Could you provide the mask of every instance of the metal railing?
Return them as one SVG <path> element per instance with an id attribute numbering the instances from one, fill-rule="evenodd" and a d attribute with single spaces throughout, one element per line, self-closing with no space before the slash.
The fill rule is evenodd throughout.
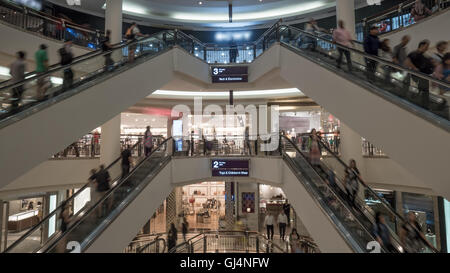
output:
<path id="1" fill-rule="evenodd" d="M 34 32 L 50 38 L 62 41 L 69 39 L 72 40 L 74 44 L 92 49 L 98 49 L 104 37 L 104 35 L 101 31 L 81 26 L 58 17 L 54 17 L 45 13 L 34 10 L 26 7 L 2 0 L 0 3 L 0 20 L 25 30 Z"/>
<path id="2" fill-rule="evenodd" d="M 401 29 L 417 23 L 417 22 L 411 12 L 414 7 L 416 0 L 412 0 L 407 2 L 404 2 L 394 7 L 379 14 L 369 17 L 363 19 L 363 24 L 364 32 L 368 33 L 371 26 L 379 26 L 381 34 L 388 33 L 392 31 L 401 30 Z M 448 9 L 450 6 L 450 1 L 446 0 L 422 0 L 426 9 L 423 15 L 417 18 L 420 20 L 436 13 Z"/>

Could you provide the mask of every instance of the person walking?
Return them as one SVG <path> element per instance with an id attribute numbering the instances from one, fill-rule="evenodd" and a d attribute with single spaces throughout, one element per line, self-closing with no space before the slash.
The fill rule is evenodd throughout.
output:
<path id="1" fill-rule="evenodd" d="M 338 28 L 333 31 L 333 42 L 334 42 L 340 45 L 350 48 L 352 48 L 354 44 L 353 39 L 349 31 L 345 29 L 345 24 L 343 20 L 339 20 L 338 24 Z M 339 56 L 337 60 L 337 68 L 341 69 L 342 59 L 343 61 L 343 56 L 345 55 L 347 62 L 348 72 L 352 72 L 352 64 L 350 51 L 346 49 L 342 48 L 338 46 L 337 49 L 338 47 Z"/>
<path id="2" fill-rule="evenodd" d="M 177 230 L 174 223 L 171 223 L 170 228 L 168 232 L 168 250 L 169 252 L 173 251 L 176 246 L 177 240 L 178 239 Z"/>
<path id="3" fill-rule="evenodd" d="M 62 48 L 59 49 L 60 60 L 60 64 L 63 66 L 69 65 L 73 62 L 72 41 L 70 40 L 66 40 Z M 65 69 L 64 68 L 63 87 L 62 85 L 63 90 L 67 89 L 68 88 L 73 84 L 73 79 L 74 77 L 73 70 L 69 67 Z"/>
<path id="4" fill-rule="evenodd" d="M 35 53 L 36 71 L 37 75 L 45 74 L 48 70 L 49 62 L 47 50 L 47 46 L 45 44 L 41 44 L 38 51 Z M 38 100 L 42 99 L 46 91 L 46 85 L 47 79 L 46 77 L 42 77 L 37 80 L 37 96 Z"/>
<path id="5" fill-rule="evenodd" d="M 423 40 L 418 44 L 418 49 L 408 55 L 405 64 L 409 69 L 423 73 L 427 75 L 431 75 L 434 71 L 435 68 L 431 59 L 425 56 L 425 53 L 428 51 L 430 43 L 429 40 Z M 429 110 L 429 80 L 413 75 L 411 77 L 413 81 L 417 82 L 419 91 L 421 95 L 421 99 L 422 107 Z"/>
<path id="6" fill-rule="evenodd" d="M 365 53 L 366 53 L 373 56 L 378 56 L 378 52 L 381 45 L 380 41 L 378 37 L 379 31 L 377 27 L 376 26 L 372 26 L 369 33 L 366 37 L 364 41 L 364 49 Z M 366 73 L 367 79 L 371 82 L 375 81 L 375 74 L 377 67 L 377 61 L 369 58 L 365 58 L 366 66 Z"/>
<path id="7" fill-rule="evenodd" d="M 386 224 L 384 215 L 380 212 L 376 213 L 375 221 L 376 221 L 373 228 L 373 234 L 380 246 L 392 253 L 397 252 L 394 246 L 392 245 L 390 232 Z"/>
<path id="8" fill-rule="evenodd" d="M 381 53 L 380 57 L 385 60 L 389 62 L 392 62 L 393 60 L 393 53 L 391 48 L 389 44 L 390 42 L 390 40 L 388 39 L 384 39 L 381 43 L 380 47 L 381 51 Z M 391 79 L 390 73 L 391 75 L 392 70 L 391 66 L 387 65 L 385 65 L 383 66 L 384 72 L 384 79 L 386 84 L 389 84 Z"/>
<path id="9" fill-rule="evenodd" d="M 405 64 L 405 62 L 408 56 L 407 51 L 407 45 L 409 44 L 410 40 L 411 39 L 409 35 L 404 35 L 406 36 L 403 36 L 400 43 L 394 47 L 392 59 L 394 63 L 399 65 L 400 66 L 404 66 Z"/>
<path id="10" fill-rule="evenodd" d="M 266 216 L 264 222 L 265 227 L 266 225 L 267 235 L 268 240 L 273 240 L 274 230 L 274 217 L 271 212 L 268 212 Z"/>
<path id="11" fill-rule="evenodd" d="M 418 253 L 422 250 L 422 245 L 421 241 L 431 248 L 434 249 L 434 248 L 428 241 L 423 234 L 422 229 L 420 225 L 417 221 L 415 213 L 413 211 L 409 211 L 407 215 L 407 220 L 402 226 L 400 233 L 400 239 L 404 247 L 405 253 Z"/>
<path id="12" fill-rule="evenodd" d="M 278 216 L 277 223 L 278 221 L 280 235 L 280 239 L 283 241 L 285 240 L 285 236 L 286 228 L 288 222 L 287 217 L 283 210 L 282 209 L 280 213 Z"/>
<path id="13" fill-rule="evenodd" d="M 153 146 L 153 137 L 151 131 L 151 127 L 149 126 L 148 125 L 144 134 L 144 148 L 145 152 L 144 152 L 146 157 L 147 157 L 151 154 Z"/>
<path id="14" fill-rule="evenodd" d="M 244 154 L 247 154 L 251 156 L 252 155 L 252 151 L 250 141 L 249 128 L 248 125 L 245 129 L 245 134 L 244 132 L 245 136 L 244 135 L 245 139 L 245 149 Z M 248 150 L 248 154 L 247 152 Z"/>
<path id="15" fill-rule="evenodd" d="M 450 83 L 450 53 L 446 53 L 443 58 L 443 60 L 441 64 L 436 67 L 433 76 L 438 79 L 448 83 Z M 444 95 L 445 93 L 450 91 L 450 88 L 445 87 L 443 86 L 439 86 L 441 95 Z"/>
<path id="16" fill-rule="evenodd" d="M 10 66 L 11 83 L 14 84 L 18 83 L 24 80 L 25 78 L 26 65 L 25 60 L 26 53 L 22 51 L 20 51 L 16 53 L 16 59 Z M 22 83 L 21 85 L 14 87 L 12 91 L 12 109 L 16 109 L 21 101 L 24 90 L 23 84 Z"/>
<path id="17" fill-rule="evenodd" d="M 128 175 L 130 171 L 130 167 L 132 162 L 132 158 L 131 149 L 130 145 L 127 145 L 125 149 L 122 151 L 121 156 L 121 164 L 122 170 L 121 179 L 123 179 Z"/>
<path id="18" fill-rule="evenodd" d="M 287 217 L 287 223 L 289 227 L 290 225 L 290 208 L 291 208 L 290 204 L 289 204 L 287 199 L 286 198 L 286 202 L 287 203 L 283 204 L 283 210 L 285 214 Z"/>
<path id="19" fill-rule="evenodd" d="M 321 32 L 325 30 L 321 28 L 320 28 L 314 18 L 310 18 L 308 23 L 305 26 L 305 31 L 313 35 L 317 35 L 317 32 Z M 311 50 L 312 51 L 316 51 L 317 43 L 317 39 L 311 36 L 305 35 L 304 38 L 304 43 L 307 44 L 307 49 Z"/>
<path id="20" fill-rule="evenodd" d="M 360 177 L 360 173 L 356 165 L 356 161 L 353 159 L 351 159 L 348 168 L 346 168 L 345 173 L 344 184 L 349 202 L 354 206 L 356 206 L 356 196 L 358 192 L 359 188 L 359 183 L 362 179 Z M 359 181 L 357 180 L 360 179 Z"/>

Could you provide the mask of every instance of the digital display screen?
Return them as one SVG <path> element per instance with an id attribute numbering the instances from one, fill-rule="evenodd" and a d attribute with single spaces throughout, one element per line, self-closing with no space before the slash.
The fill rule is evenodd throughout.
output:
<path id="1" fill-rule="evenodd" d="M 212 66 L 211 69 L 211 73 L 212 81 L 213 83 L 238 82 L 248 82 L 248 67 L 246 66 Z"/>
<path id="2" fill-rule="evenodd" d="M 213 160 L 212 161 L 212 176 L 215 177 L 248 177 L 249 175 L 249 160 L 239 160 L 219 159 L 215 159 Z"/>

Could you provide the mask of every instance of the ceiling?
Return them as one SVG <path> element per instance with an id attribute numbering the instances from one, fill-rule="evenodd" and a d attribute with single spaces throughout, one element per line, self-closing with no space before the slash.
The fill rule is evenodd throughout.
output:
<path id="1" fill-rule="evenodd" d="M 123 0 L 123 10 L 127 18 L 138 18 L 153 23 L 177 25 L 194 25 L 217 28 L 221 27 L 234 28 L 258 25 L 272 23 L 280 18 L 292 18 L 304 14 L 333 7 L 335 6 L 335 0 L 233 0 L 233 23 L 228 23 L 228 0 L 201 0 L 202 5 L 199 5 L 200 0 Z M 81 6 L 68 6 L 66 0 L 48 0 L 59 5 L 99 15 L 104 15 L 104 10 L 105 0 L 81 0 Z"/>

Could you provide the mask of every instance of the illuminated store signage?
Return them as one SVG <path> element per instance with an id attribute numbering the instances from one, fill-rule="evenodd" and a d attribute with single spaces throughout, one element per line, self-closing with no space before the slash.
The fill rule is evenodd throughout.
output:
<path id="1" fill-rule="evenodd" d="M 249 160 L 237 160 L 219 159 L 215 159 L 213 160 L 212 161 L 212 176 L 215 177 L 248 177 L 249 175 Z"/>
<path id="2" fill-rule="evenodd" d="M 211 68 L 211 72 L 212 82 L 215 83 L 222 83 L 243 82 L 248 82 L 248 67 L 246 66 L 212 66 Z"/>

